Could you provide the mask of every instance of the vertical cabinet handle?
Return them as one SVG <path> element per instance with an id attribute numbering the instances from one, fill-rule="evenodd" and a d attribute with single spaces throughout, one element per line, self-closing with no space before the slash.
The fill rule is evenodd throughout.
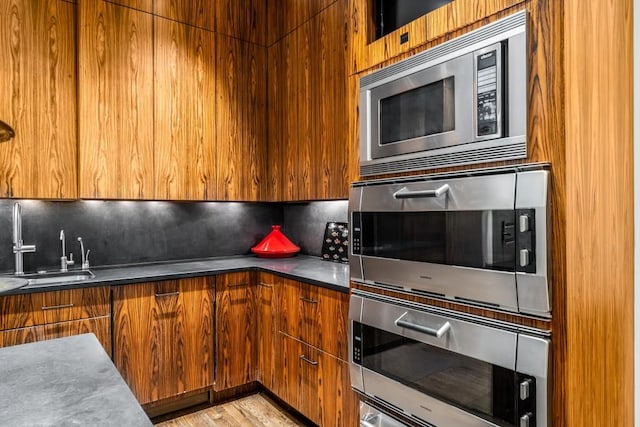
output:
<path id="1" fill-rule="evenodd" d="M 303 354 L 302 354 L 299 356 L 300 360 L 301 360 L 313 366 L 317 366 L 318 365 L 318 361 L 314 361 L 308 358 Z"/>

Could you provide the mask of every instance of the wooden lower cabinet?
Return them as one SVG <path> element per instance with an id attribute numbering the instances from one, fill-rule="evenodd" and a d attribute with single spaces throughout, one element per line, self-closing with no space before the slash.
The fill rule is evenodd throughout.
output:
<path id="1" fill-rule="evenodd" d="M 107 353 L 111 356 L 111 316 L 103 316 L 101 317 L 70 321 L 16 329 L 7 330 L 0 332 L 0 347 L 11 346 L 21 344 L 77 335 L 88 333 L 93 333 L 101 344 Z"/>
<path id="2" fill-rule="evenodd" d="M 279 385 L 277 378 L 277 361 L 280 355 L 280 348 L 278 339 L 278 315 L 277 306 L 280 295 L 283 279 L 278 276 L 266 273 L 259 273 L 256 299 L 257 305 L 257 324 L 258 338 L 257 367 L 257 380 L 266 388 L 277 394 Z"/>
<path id="3" fill-rule="evenodd" d="M 213 277 L 199 277 L 177 280 L 113 287 L 113 340 L 114 344 L 113 359 L 116 366 L 140 403 L 145 404 L 209 387 L 213 384 L 213 354 L 214 294 Z"/>
<path id="4" fill-rule="evenodd" d="M 110 287 L 92 287 L 88 288 L 5 296 L 0 298 L 0 347 L 3 347 L 87 333 L 94 333 L 109 355 L 111 352 L 111 323 L 109 299 Z"/>
<path id="5" fill-rule="evenodd" d="M 323 427 L 357 426 L 357 396 L 350 388 L 348 363 L 281 332 L 279 338 L 281 347 L 280 368 L 282 384 L 277 395 L 313 422 Z"/>
<path id="6" fill-rule="evenodd" d="M 216 276 L 216 368 L 214 390 L 219 391 L 247 384 L 256 380 L 256 367 L 257 347 L 256 306 L 255 285 L 252 281 L 252 272 L 242 272 Z"/>

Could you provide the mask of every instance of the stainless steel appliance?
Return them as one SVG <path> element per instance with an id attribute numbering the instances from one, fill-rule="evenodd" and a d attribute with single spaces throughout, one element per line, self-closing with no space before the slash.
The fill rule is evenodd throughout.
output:
<path id="1" fill-rule="evenodd" d="M 349 259 L 351 280 L 401 291 L 543 317 L 551 317 L 549 218 L 550 214 L 548 197 L 549 173 L 545 165 L 533 164 L 506 168 L 486 169 L 385 180 L 358 182 L 353 184 L 350 192 L 349 207 L 351 246 Z"/>
<path id="2" fill-rule="evenodd" d="M 360 81 L 360 174 L 364 176 L 377 174 L 527 157 L 527 62 L 526 11 L 522 11 L 363 77 Z"/>
<path id="3" fill-rule="evenodd" d="M 550 425 L 549 416 L 550 341 L 545 333 L 538 330 L 366 293 L 353 290 L 350 303 L 350 371 L 352 386 L 373 401 L 376 407 L 383 407 L 410 419 L 413 424 L 422 425 L 469 427 L 492 426 L 545 427 Z M 361 426 L 376 425 L 366 414 L 361 414 Z"/>

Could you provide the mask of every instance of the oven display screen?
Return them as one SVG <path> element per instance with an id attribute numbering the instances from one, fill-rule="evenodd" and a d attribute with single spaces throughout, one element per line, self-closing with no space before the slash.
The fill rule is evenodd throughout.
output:
<path id="1" fill-rule="evenodd" d="M 516 265 L 515 255 L 516 245 L 515 212 L 511 210 L 492 210 L 490 211 L 446 211 L 406 212 L 361 212 L 361 255 L 378 257 L 504 271 L 515 271 Z"/>
<path id="2" fill-rule="evenodd" d="M 361 365 L 384 376 L 397 381 L 413 389 L 472 413 L 501 426 L 513 426 L 516 415 L 516 388 L 517 374 L 511 370 L 436 347 L 366 325 L 354 321 L 354 326 L 361 328 L 362 344 L 362 352 Z"/>

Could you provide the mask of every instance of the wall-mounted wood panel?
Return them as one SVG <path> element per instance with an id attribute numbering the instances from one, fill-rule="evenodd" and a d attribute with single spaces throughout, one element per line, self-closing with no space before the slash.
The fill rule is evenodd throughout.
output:
<path id="1" fill-rule="evenodd" d="M 132 8 L 150 13 L 154 12 L 153 11 L 153 0 L 104 0 L 111 3 Z M 83 3 L 82 1 L 79 3 Z M 96 1 L 98 0 L 93 0 Z"/>
<path id="2" fill-rule="evenodd" d="M 252 43 L 248 43 L 219 34 L 216 34 L 216 114 L 216 133 L 217 149 L 216 153 L 217 189 L 217 200 L 261 200 L 266 190 L 267 144 L 267 125 L 266 48 Z"/>
<path id="3" fill-rule="evenodd" d="M 215 44 L 214 33 L 159 17 L 154 17 L 155 32 L 154 36 L 155 150 L 155 198 L 174 200 L 212 200 L 216 198 L 215 163 Z"/>
<path id="4" fill-rule="evenodd" d="M 216 32 L 242 40 L 258 44 L 265 46 L 267 42 L 267 0 L 216 0 L 214 3 L 215 10 Z"/>
<path id="5" fill-rule="evenodd" d="M 277 41 L 281 40 L 284 36 L 290 33 L 337 0 L 269 0 L 267 7 L 268 20 L 267 44 L 271 45 Z"/>
<path id="6" fill-rule="evenodd" d="M 215 31 L 215 14 L 216 8 L 211 0 L 153 0 L 153 9 L 154 15 L 163 17 L 175 21 L 187 24 L 212 31 Z"/>
<path id="7" fill-rule="evenodd" d="M 566 332 L 565 376 L 566 380 L 566 426 L 592 425 L 634 426 L 634 329 L 633 150 L 633 0 L 610 2 L 585 2 L 570 0 L 564 2 L 566 169 Z"/>
<path id="8" fill-rule="evenodd" d="M 14 139 L 0 144 L 0 197 L 45 198 L 72 199 L 77 197 L 76 99 L 75 4 L 57 0 L 5 0 L 0 6 L 0 19 L 3 23 L 0 33 L 0 44 L 3 48 L 3 59 L 0 63 L 0 94 L 0 118 L 15 129 L 16 135 Z"/>
<path id="9" fill-rule="evenodd" d="M 153 149 L 154 145 L 153 130 L 153 39 L 152 16 L 147 13 L 101 1 L 84 1 L 79 3 L 79 112 L 79 153 L 80 197 L 106 199 L 152 199 L 154 195 Z"/>

